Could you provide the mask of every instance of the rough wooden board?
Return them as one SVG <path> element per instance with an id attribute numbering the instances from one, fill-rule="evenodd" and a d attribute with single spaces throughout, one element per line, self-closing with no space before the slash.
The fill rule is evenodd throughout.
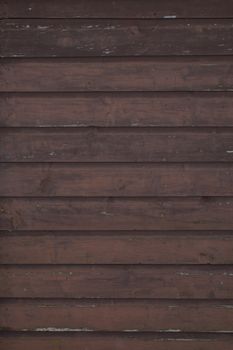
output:
<path id="1" fill-rule="evenodd" d="M 229 92 L 169 92 L 159 92 L 155 93 L 147 92 L 119 92 L 97 93 L 0 93 L 0 126 L 9 127 L 86 127 L 94 126 L 101 127 L 187 127 L 191 126 L 198 127 L 218 126 L 222 127 L 233 126 L 233 93 Z"/>
<path id="2" fill-rule="evenodd" d="M 55 19 L 51 20 L 39 19 L 28 20 L 20 19 L 7 19 L 0 22 L 0 39 L 2 43 L 0 50 L 0 57 L 63 57 L 128 56 L 164 56 L 168 55 L 172 56 L 209 55 L 232 55 L 233 45 L 232 39 L 233 35 L 233 24 L 231 19 L 175 20 L 104 20 L 79 20 Z"/>
<path id="3" fill-rule="evenodd" d="M 87 0 L 66 0 L 65 6 L 63 0 L 56 0 L 56 4 L 53 0 L 38 1 L 32 0 L 3 0 L 0 7 L 0 16 L 4 18 L 8 17 L 15 18 L 103 18 L 162 18 L 166 19 L 185 18 L 233 18 L 233 6 L 231 0 L 205 0 L 205 7 L 202 0 L 195 0 L 187 2 L 187 0 L 171 0 L 167 1 L 161 0 L 143 0 L 119 0 L 115 1 L 103 0 Z"/>
<path id="4" fill-rule="evenodd" d="M 23 331 L 64 330 L 74 331 L 79 330 L 118 332 L 126 331 L 145 332 L 161 331 L 166 332 L 217 332 L 220 330 L 227 332 L 233 332 L 233 303 L 224 301 L 215 302 L 205 301 L 150 301 L 146 300 L 140 301 L 83 301 L 55 300 L 11 301 L 7 300 L 0 303 L 0 320 L 2 328 L 9 331 Z"/>
<path id="5" fill-rule="evenodd" d="M 90 91 L 189 91 L 233 91 L 233 63 L 231 57 L 224 56 L 214 57 L 178 57 L 148 58 L 144 57 L 126 58 L 95 58 L 63 59 L 59 58 L 41 59 L 36 58 L 32 59 L 2 59 L 0 63 L 0 72 L 1 76 L 0 85 L 0 91 L 4 92 L 34 92 L 59 91 L 63 92 Z"/>
<path id="6" fill-rule="evenodd" d="M 2 264 L 233 264 L 233 236 L 231 231 L 215 231 L 211 232 L 207 231 L 202 231 L 198 232 L 192 231 L 133 231 L 119 231 L 121 232 L 111 231 L 104 232 L 98 231 L 65 231 L 67 232 L 53 231 L 50 232 L 42 231 L 18 231 L 7 233 L 1 232 L 0 237 L 0 259 Z"/>
<path id="7" fill-rule="evenodd" d="M 138 299 L 154 298 L 163 299 L 232 299 L 233 277 L 233 266 L 167 266 L 162 265 L 158 266 L 139 266 L 133 265 L 115 266 L 111 265 L 97 266 L 36 266 L 32 266 L 1 266 L 0 271 L 3 282 L 0 287 L 0 297 L 15 298 L 108 298 L 115 298 L 119 299 L 123 298 Z"/>
<path id="8" fill-rule="evenodd" d="M 206 334 L 202 335 L 198 334 L 185 334 L 181 333 L 178 337 L 171 334 L 172 333 L 159 335 L 155 334 L 137 334 L 133 333 L 127 334 L 118 333 L 114 334 L 108 333 L 93 334 L 90 332 L 86 334 L 72 334 L 56 333 L 49 336 L 47 332 L 43 333 L 37 332 L 29 335 L 21 334 L 4 334 L 0 336 L 0 346 L 1 350 L 5 349 L 10 350 L 24 350 L 27 348 L 37 350 L 57 350 L 59 346 L 63 350 L 77 350 L 77 347 L 81 349 L 96 350 L 120 350 L 129 350 L 129 348 L 133 348 L 135 350 L 162 350 L 187 350 L 187 343 L 189 350 L 219 350 L 228 350 L 232 347 L 233 343 L 232 335 L 224 335 Z"/>

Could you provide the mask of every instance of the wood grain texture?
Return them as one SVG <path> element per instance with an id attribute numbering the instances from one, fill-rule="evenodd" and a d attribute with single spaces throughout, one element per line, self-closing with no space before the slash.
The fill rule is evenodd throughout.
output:
<path id="1" fill-rule="evenodd" d="M 52 20 L 40 19 L 27 20 L 21 19 L 2 19 L 0 26 L 0 39 L 2 42 L 0 53 L 0 57 L 54 57 L 111 56 L 161 56 L 168 55 L 172 56 L 183 55 L 232 55 L 233 45 L 232 41 L 233 31 L 233 24 L 231 19 L 179 20 L 133 20 L 99 19 L 95 20 L 69 19 Z"/>
<path id="2" fill-rule="evenodd" d="M 4 18 L 92 18 L 165 18 L 163 19 L 172 18 L 233 18 L 233 8 L 232 1 L 228 0 L 206 0 L 204 6 L 202 0 L 195 0 L 187 2 L 186 0 L 171 0 L 167 1 L 159 0 L 155 1 L 151 0 L 144 0 L 142 3 L 141 0 L 119 0 L 115 1 L 103 0 L 99 0 L 98 3 L 94 0 L 81 0 L 77 1 L 73 0 L 67 0 L 64 7 L 63 0 L 57 0 L 55 6 L 53 0 L 40 1 L 30 0 L 20 0 L 20 4 L 17 0 L 3 0 L 0 7 L 0 16 Z"/>
<path id="3" fill-rule="evenodd" d="M 153 93 L 149 92 L 101 93 L 94 93 L 4 93 L 0 94 L 0 127 L 88 127 L 92 126 L 103 127 L 176 127 L 190 126 L 199 127 L 218 126 L 222 127 L 233 126 L 233 92 L 185 92 L 161 92 Z"/>
<path id="4" fill-rule="evenodd" d="M 233 277 L 233 270 L 232 266 L 194 266 L 140 266 L 134 265 L 114 266 L 110 265 L 100 266 L 58 266 L 40 267 L 35 265 L 30 267 L 20 266 L 1 266 L 0 269 L 1 278 L 3 282 L 0 287 L 0 297 L 15 298 L 116 298 L 129 298 L 138 299 L 142 298 L 175 299 L 232 299 Z"/>
<path id="5" fill-rule="evenodd" d="M 78 350 L 187 350 L 230 350 L 233 345 L 233 137 L 233 58 L 233 3 L 229 0 L 195 0 L 151 1 L 130 0 L 68 1 L 3 0 L 0 6 L 0 57 L 0 184 L 0 279 L 0 350 Z"/>
<path id="6" fill-rule="evenodd" d="M 0 163 L 0 183 L 4 184 L 0 188 L 0 195 L 7 197 L 54 197 L 58 196 L 79 197 L 94 197 L 109 196 L 113 197 L 168 196 L 233 196 L 233 164 L 187 164 L 120 164 L 66 164 L 16 163 Z"/>
<path id="7" fill-rule="evenodd" d="M 224 130 L 212 129 L 208 130 L 190 129 L 133 129 L 129 128 L 121 129 L 107 129 L 89 128 L 64 130 L 60 129 L 0 129 L 0 162 L 61 162 L 65 163 L 70 162 L 129 162 L 229 162 L 233 162 L 233 134 L 231 130 Z"/>
<path id="8" fill-rule="evenodd" d="M 229 232 L 214 231 L 211 233 L 203 231 L 198 233 L 186 231 L 177 232 L 172 231 L 165 232 L 157 231 L 151 232 L 129 231 L 125 231 L 118 232 L 114 231 L 105 233 L 96 231 L 92 232 L 79 231 L 75 232 L 27 232 L 20 231 L 8 234 L 1 233 L 0 240 L 0 262 L 3 264 L 233 264 L 233 235 Z"/>
<path id="9" fill-rule="evenodd" d="M 0 63 L 0 91 L 5 92 L 13 92 L 64 91 L 68 92 L 83 91 L 222 91 L 233 90 L 233 63 L 231 57 L 223 56 L 219 57 L 184 57 L 142 58 L 138 57 L 132 58 L 95 58 L 63 59 L 59 58 L 41 59 L 36 58 L 32 59 L 25 59 L 21 58 L 13 59 L 2 59 Z"/>
<path id="10" fill-rule="evenodd" d="M 215 197 L 196 198 L 169 198 L 165 199 L 157 198 L 129 198 L 125 199 L 121 198 L 86 198 L 41 199 L 25 199 L 21 198 L 15 199 L 0 199 L 0 206 L 1 214 L 0 230 L 231 230 L 233 223 L 233 198 Z"/>
<path id="11" fill-rule="evenodd" d="M 99 334 L 89 332 L 86 334 L 69 334 L 59 334 L 55 333 L 52 334 L 36 332 L 31 334 L 5 334 L 0 335 L 0 350 L 24 350 L 28 348 L 36 350 L 57 350 L 59 347 L 63 350 L 78 350 L 76 348 L 92 350 L 127 350 L 132 348 L 135 350 L 163 350 L 187 350 L 187 343 L 189 350 L 229 350 L 233 344 L 233 339 L 232 335 L 214 334 L 206 334 L 202 335 L 198 334 L 180 334 L 179 336 L 170 334 L 164 334 L 160 335 L 154 334 L 127 334 L 117 333 L 113 334 L 109 333 Z"/>
<path id="12" fill-rule="evenodd" d="M 24 301 L 2 301 L 0 304 L 0 321 L 2 329 L 10 331 L 23 331 L 21 330 L 33 331 L 50 329 L 59 330 L 66 329 L 70 331 L 81 330 L 117 332 L 128 331 L 132 330 L 139 332 L 152 331 L 159 331 L 170 332 L 174 331 L 185 332 L 213 332 L 221 330 L 227 332 L 233 332 L 233 303 L 229 302 L 191 301 L 134 301 L 63 301 L 48 300 L 42 301 L 35 300 L 31 301 Z"/>

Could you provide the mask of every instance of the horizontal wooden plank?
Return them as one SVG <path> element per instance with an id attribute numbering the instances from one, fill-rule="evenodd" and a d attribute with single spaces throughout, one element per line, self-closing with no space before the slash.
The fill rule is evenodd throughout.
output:
<path id="1" fill-rule="evenodd" d="M 194 266 L 147 266 L 133 265 L 115 266 L 111 265 L 99 266 L 45 266 L 21 266 L 4 266 L 0 267 L 0 272 L 2 283 L 0 287 L 0 298 L 17 298 L 129 298 L 138 299 L 142 298 L 175 299 L 232 299 L 233 283 L 233 266 Z"/>
<path id="2" fill-rule="evenodd" d="M 81 0 L 77 1 L 73 0 L 67 0 L 65 4 L 62 0 L 56 0 L 56 7 L 53 0 L 42 1 L 28 0 L 20 0 L 20 4 L 17 0 L 3 0 L 0 7 L 0 17 L 5 18 L 90 18 L 162 18 L 166 19 L 171 18 L 232 18 L 233 16 L 233 8 L 232 1 L 228 0 L 206 0 L 204 6 L 202 0 L 195 0 L 187 2 L 187 0 L 179 0 L 167 1 L 157 0 L 156 2 L 152 0 L 144 0 L 143 3 L 139 0 L 119 0 L 115 1 L 103 0 L 99 0 L 97 5 L 96 0 Z"/>
<path id="3" fill-rule="evenodd" d="M 221 57 L 195 57 L 131 58 L 98 58 L 60 59 L 56 58 L 44 59 L 2 59 L 0 63 L 0 72 L 1 76 L 0 85 L 0 91 L 26 92 L 39 91 L 148 91 L 208 91 L 212 90 L 221 91 L 233 90 L 233 65 L 232 58 L 225 56 Z"/>
<path id="4" fill-rule="evenodd" d="M 232 55 L 233 46 L 232 44 L 233 28 L 232 19 L 213 19 L 166 20 L 119 20 L 113 19 L 109 20 L 105 19 L 98 20 L 68 19 L 53 20 L 39 19 L 28 20 L 18 19 L 2 19 L 0 26 L 0 38 L 2 42 L 2 46 L 0 52 L 0 57 L 54 57 L 111 56 L 130 56 L 197 55 Z"/>
<path id="5" fill-rule="evenodd" d="M 201 198 L 169 198 L 165 199 L 157 198 L 142 198 L 138 199 L 132 198 L 98 198 L 52 199 L 42 198 L 32 199 L 28 198 L 8 199 L 0 199 L 0 205 L 1 215 L 0 230 L 231 230 L 233 226 L 233 198 L 213 197 L 203 197 Z"/>
<path id="6" fill-rule="evenodd" d="M 84 330 L 95 331 L 108 331 L 113 332 L 130 331 L 189 332 L 218 332 L 219 330 L 227 332 L 233 332 L 233 303 L 198 301 L 193 302 L 187 301 L 150 301 L 146 300 L 142 301 L 76 301 L 57 301 L 53 300 L 39 301 L 4 301 L 0 303 L 0 318 L 1 328 L 8 331 L 63 331 L 80 331 Z"/>
<path id="7" fill-rule="evenodd" d="M 233 133 L 229 131 L 216 130 L 212 129 L 208 130 L 180 129 L 133 129 L 129 128 L 123 129 L 107 129 L 89 128 L 64 130 L 60 129 L 8 129 L 2 128 L 0 131 L 0 162 L 86 162 L 125 162 L 229 162 L 233 161 Z"/>
<path id="8" fill-rule="evenodd" d="M 158 196 L 233 196 L 233 165 L 231 164 L 188 164 L 129 164 L 88 164 L 84 165 L 76 164 L 55 164 L 0 163 L 0 181 L 3 185 L 0 189 L 0 196 L 39 197 L 70 196 L 71 197 L 94 197 L 109 196 L 113 197 Z"/>
<path id="9" fill-rule="evenodd" d="M 188 92 L 184 93 L 180 92 L 171 93 L 167 92 L 147 93 L 128 92 L 124 93 L 42 93 L 4 93 L 0 94 L 0 127 L 88 127 L 92 126 L 103 127 L 143 127 L 160 126 L 164 127 L 185 126 L 225 126 L 233 126 L 233 94 L 230 92 L 220 93 L 222 92 Z"/>
<path id="10" fill-rule="evenodd" d="M 180 334 L 178 337 L 171 334 L 156 335 L 152 334 L 129 334 L 125 333 L 117 334 L 98 334 L 90 332 L 83 334 L 78 333 L 74 334 L 57 334 L 49 335 L 45 333 L 40 334 L 39 332 L 28 335 L 22 334 L 15 335 L 10 332 L 0 335 L 0 345 L 1 349 L 14 350 L 24 350 L 28 348 L 36 350 L 57 350 L 59 346 L 63 350 L 75 350 L 79 349 L 98 350 L 127 350 L 132 348 L 135 350 L 159 350 L 187 350 L 187 343 L 189 350 L 229 350 L 233 344 L 233 339 L 232 335 L 212 334 L 206 334 L 202 336 L 199 334 L 190 334 L 192 335 Z"/>
<path id="11" fill-rule="evenodd" d="M 109 232 L 105 234 L 100 232 L 68 232 L 64 233 L 54 232 L 23 232 L 7 234 L 1 233 L 0 240 L 0 262 L 3 264 L 233 264 L 233 234 L 216 231 L 211 235 L 204 231 L 199 233 L 198 235 L 194 232 L 142 232 L 138 231 L 130 232 Z"/>

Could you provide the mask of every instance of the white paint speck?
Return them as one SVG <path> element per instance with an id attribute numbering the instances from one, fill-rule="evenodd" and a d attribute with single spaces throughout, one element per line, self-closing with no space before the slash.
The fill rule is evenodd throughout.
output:
<path id="1" fill-rule="evenodd" d="M 113 51 L 110 51 L 112 50 L 106 49 L 105 48 L 104 53 L 108 55 L 109 54 Z"/>
<path id="2" fill-rule="evenodd" d="M 45 30 L 49 28 L 48 26 L 42 26 L 39 25 L 36 27 L 40 30 Z"/>
<path id="3" fill-rule="evenodd" d="M 163 16 L 164 19 L 174 19 L 178 17 L 175 15 L 166 15 L 168 16 Z"/>
<path id="4" fill-rule="evenodd" d="M 231 309 L 233 309 L 233 305 L 221 305 L 220 307 Z"/>
<path id="5" fill-rule="evenodd" d="M 112 216 L 114 215 L 110 213 L 105 211 L 102 211 L 101 214 L 107 216 Z"/>
<path id="6" fill-rule="evenodd" d="M 56 154 L 57 153 L 53 151 L 48 154 L 51 156 L 55 156 Z"/>

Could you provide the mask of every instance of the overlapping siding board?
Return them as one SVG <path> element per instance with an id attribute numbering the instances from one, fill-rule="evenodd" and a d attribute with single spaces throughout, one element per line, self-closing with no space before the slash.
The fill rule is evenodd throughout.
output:
<path id="1" fill-rule="evenodd" d="M 231 350 L 233 346 L 233 97 L 233 4 L 232 0 L 143 0 L 56 0 L 3 0 L 0 5 L 0 238 L 0 350 Z"/>

